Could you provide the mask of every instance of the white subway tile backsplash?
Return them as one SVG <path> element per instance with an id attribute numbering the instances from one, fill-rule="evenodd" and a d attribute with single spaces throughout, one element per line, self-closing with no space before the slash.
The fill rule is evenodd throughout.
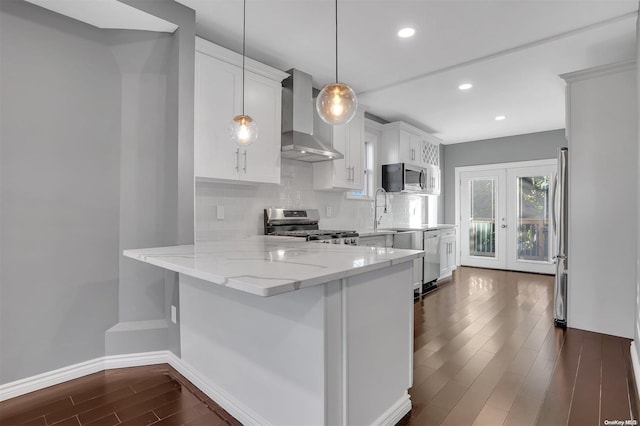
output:
<path id="1" fill-rule="evenodd" d="M 252 185 L 227 183 L 197 182 L 195 193 L 195 241 L 204 241 L 241 238 L 263 234 L 263 209 L 269 207 L 302 208 L 317 208 L 320 212 L 320 227 L 327 229 L 347 229 L 364 230 L 373 228 L 373 201 L 347 199 L 344 192 L 313 191 L 312 164 L 292 160 L 282 159 L 281 185 L 261 184 Z M 377 213 L 383 215 L 380 227 L 409 226 L 427 222 L 427 197 L 398 194 L 388 194 L 388 212 L 384 214 L 380 206 Z M 224 220 L 217 220 L 217 209 L 218 205 L 224 205 Z M 326 217 L 327 207 L 331 207 L 331 217 Z M 380 205 L 384 202 L 380 194 Z"/>

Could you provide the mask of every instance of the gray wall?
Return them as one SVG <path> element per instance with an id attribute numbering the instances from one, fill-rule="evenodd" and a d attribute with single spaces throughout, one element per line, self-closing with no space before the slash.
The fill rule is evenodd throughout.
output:
<path id="1" fill-rule="evenodd" d="M 194 72 L 195 50 L 195 14 L 193 10 L 171 0 L 118 0 L 177 25 L 178 29 L 174 32 L 167 73 L 166 140 L 164 160 L 167 189 L 165 218 L 168 224 L 164 237 L 172 244 L 190 244 L 194 242 L 194 156 L 193 146 L 194 124 Z M 165 317 L 168 327 L 167 345 L 175 354 L 180 354 L 179 326 L 169 321 L 171 305 L 179 306 L 179 299 L 177 273 L 164 272 Z M 139 342 L 138 337 L 135 333 L 108 352 L 113 353 L 129 352 L 133 349 L 130 343 Z M 137 304 L 136 300 L 128 301 L 121 298 L 121 304 L 128 304 L 134 311 Z M 150 346 L 137 348 L 139 350 L 152 350 L 154 345 L 161 344 L 157 341 Z M 137 265 L 144 269 L 149 265 Z M 138 243 L 135 247 L 143 247 Z"/>
<path id="2" fill-rule="evenodd" d="M 0 384 L 104 355 L 104 331 L 118 320 L 118 255 L 120 147 L 120 76 L 110 48 L 102 42 L 103 36 L 99 30 L 54 14 L 22 1 L 2 0 L 0 4 L 1 74 L 1 120 L 0 195 L 1 199 L 0 318 Z"/>
<path id="3" fill-rule="evenodd" d="M 444 218 L 445 223 L 455 223 L 455 167 L 511 162 L 556 158 L 559 147 L 567 146 L 564 129 L 492 139 L 447 145 L 444 146 L 443 188 Z"/>
<path id="4" fill-rule="evenodd" d="M 122 248 L 164 245 L 193 241 L 193 64 L 195 17 L 191 10 L 169 0 L 125 0 L 130 4 L 182 25 L 174 35 L 134 31 L 100 30 L 19 0 L 0 1 L 1 78 L 0 219 L 0 384 L 112 353 L 105 346 L 106 331 L 116 323 L 166 322 L 169 304 L 177 302 L 176 276 L 142 264 L 128 263 L 121 255 Z M 177 327 L 171 324 L 152 336 L 154 340 L 122 339 L 117 352 L 134 352 L 148 348 L 180 350 Z"/>

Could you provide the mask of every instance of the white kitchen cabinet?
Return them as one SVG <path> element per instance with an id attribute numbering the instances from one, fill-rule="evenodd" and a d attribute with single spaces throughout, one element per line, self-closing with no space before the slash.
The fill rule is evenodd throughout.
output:
<path id="1" fill-rule="evenodd" d="M 440 233 L 440 274 L 439 279 L 442 279 L 451 276 L 453 271 L 457 268 L 456 259 L 456 229 L 443 229 Z"/>
<path id="2" fill-rule="evenodd" d="M 313 187 L 317 190 L 363 190 L 364 178 L 364 112 L 363 108 L 358 108 L 356 115 L 349 123 L 337 126 L 332 126 L 323 122 L 316 113 L 314 117 L 314 134 L 321 139 L 327 141 L 332 141 L 333 147 L 344 155 L 343 159 L 313 163 Z"/>
<path id="3" fill-rule="evenodd" d="M 426 180 L 426 193 L 434 195 L 440 195 L 441 191 L 441 179 L 440 168 L 433 165 L 429 164 L 425 166 Z"/>
<path id="4" fill-rule="evenodd" d="M 420 167 L 425 167 L 429 165 L 439 167 L 439 150 L 440 140 L 432 135 L 427 133 L 404 122 L 393 122 L 382 125 L 382 136 L 379 151 L 380 164 L 405 163 Z"/>
<path id="5" fill-rule="evenodd" d="M 229 131 L 229 124 L 234 116 L 242 113 L 242 56 L 202 39 L 196 38 L 195 70 L 195 84 L 194 173 L 197 179 L 210 179 L 230 181 L 276 183 L 280 183 L 281 141 L 281 81 L 289 75 L 247 58 L 245 78 L 245 112 L 256 121 L 258 128 L 258 139 L 251 146 L 241 147 L 232 142 Z"/>
<path id="6" fill-rule="evenodd" d="M 382 126 L 382 136 L 379 148 L 379 164 L 405 163 L 425 169 L 427 187 L 425 192 L 434 195 L 439 195 L 441 191 L 441 182 L 439 164 L 439 150 L 440 140 L 432 135 L 403 122 L 393 122 Z"/>
<path id="7" fill-rule="evenodd" d="M 403 122 L 394 122 L 382 125 L 382 131 L 381 146 L 379 150 L 380 164 L 405 163 L 417 166 L 422 166 L 422 138 L 419 130 Z"/>

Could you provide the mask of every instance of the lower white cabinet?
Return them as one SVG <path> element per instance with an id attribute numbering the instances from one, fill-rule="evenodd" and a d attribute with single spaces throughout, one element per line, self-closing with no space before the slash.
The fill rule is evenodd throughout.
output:
<path id="1" fill-rule="evenodd" d="M 440 246 L 440 275 L 439 279 L 445 278 L 451 276 L 453 271 L 457 268 L 456 259 L 456 229 L 441 229 Z"/>
<path id="2" fill-rule="evenodd" d="M 288 74 L 251 60 L 247 58 L 244 92 L 245 104 L 245 112 L 256 121 L 258 128 L 258 139 L 251 146 L 239 147 L 231 140 L 229 126 L 232 118 L 242 112 L 242 96 L 243 98 L 241 56 L 235 53 L 197 37 L 195 58 L 194 151 L 194 175 L 199 178 L 233 181 L 275 183 L 280 183 L 281 143 L 281 82 Z"/>

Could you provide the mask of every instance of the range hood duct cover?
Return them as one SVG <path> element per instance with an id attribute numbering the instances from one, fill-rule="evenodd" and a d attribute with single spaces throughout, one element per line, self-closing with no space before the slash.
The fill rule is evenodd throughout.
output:
<path id="1" fill-rule="evenodd" d="M 283 81 L 282 100 L 282 115 L 281 156 L 285 158 L 311 162 L 328 161 L 345 158 L 343 154 L 335 150 L 331 145 L 313 136 L 314 105 L 312 95 L 312 80 L 310 75 L 295 69 L 288 70 L 290 76 Z"/>

